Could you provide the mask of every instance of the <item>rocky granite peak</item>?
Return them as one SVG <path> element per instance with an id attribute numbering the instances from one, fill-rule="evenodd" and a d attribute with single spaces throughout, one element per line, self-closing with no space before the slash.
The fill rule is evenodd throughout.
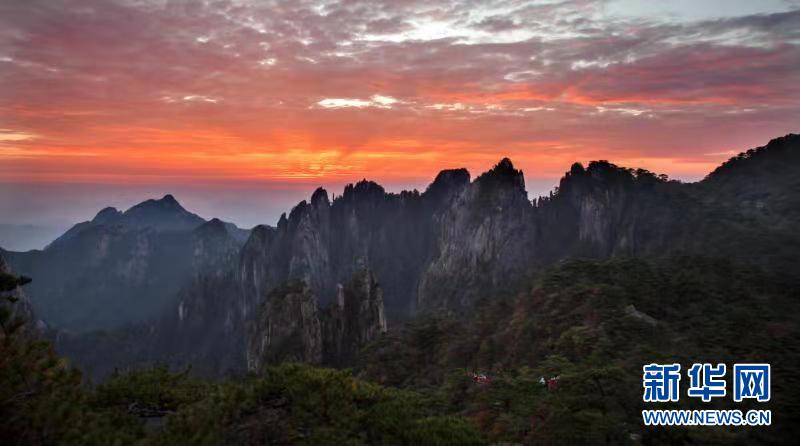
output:
<path id="1" fill-rule="evenodd" d="M 321 206 L 326 206 L 324 207 L 330 206 L 330 202 L 327 191 L 324 188 L 320 187 L 313 192 L 310 202 L 313 207 L 318 208 Z"/>
<path id="2" fill-rule="evenodd" d="M 375 182 L 364 179 L 354 184 L 349 184 L 346 186 L 340 199 L 346 202 L 358 202 L 362 203 L 369 202 L 376 200 L 382 200 L 386 193 L 384 188 Z"/>
<path id="3" fill-rule="evenodd" d="M 100 210 L 92 220 L 93 223 L 100 224 L 111 224 L 116 222 L 120 220 L 123 214 L 119 210 L 114 207 L 107 207 Z"/>
<path id="4" fill-rule="evenodd" d="M 447 169 L 439 172 L 432 183 L 428 187 L 428 191 L 434 190 L 439 188 L 462 187 L 470 183 L 470 174 L 468 170 L 464 168 L 459 168 L 457 169 Z"/>
<path id="5" fill-rule="evenodd" d="M 162 198 L 146 200 L 122 213 L 110 207 L 99 212 L 92 221 L 78 223 L 40 252 L 14 253 L 9 259 L 21 273 L 38 278 L 27 290 L 39 316 L 53 326 L 75 332 L 111 328 L 152 319 L 174 303 L 177 291 L 191 279 L 203 274 L 216 276 L 236 269 L 239 252 L 249 232 L 217 219 L 208 221 L 184 209 L 171 194 Z"/>
<path id="6" fill-rule="evenodd" d="M 381 289 L 373 273 L 367 270 L 360 270 L 345 285 L 337 284 L 336 291 L 338 297 L 326 309 L 322 310 L 312 288 L 303 280 L 290 280 L 275 288 L 260 305 L 248 336 L 248 368 L 255 371 L 260 370 L 263 366 L 289 360 L 339 366 L 351 365 L 361 347 L 377 338 L 388 329 Z"/>
<path id="7" fill-rule="evenodd" d="M 427 188 L 424 195 L 428 198 L 436 202 L 446 202 L 470 184 L 470 174 L 467 169 L 462 168 L 458 169 L 441 170 L 433 182 Z"/>
<path id="8" fill-rule="evenodd" d="M 288 221 L 286 213 L 285 212 L 280 215 L 278 222 L 276 226 L 279 229 L 286 227 L 288 223 Z"/>
<path id="9" fill-rule="evenodd" d="M 524 192 L 525 189 L 524 176 L 522 171 L 515 168 L 512 162 L 509 158 L 502 158 L 493 168 L 476 178 L 475 182 L 483 187 L 495 188 L 500 187 L 509 187 L 519 189 Z"/>
<path id="10" fill-rule="evenodd" d="M 247 354 L 247 365 L 249 370 L 258 371 L 266 365 L 275 364 L 285 361 L 294 361 L 318 364 L 322 362 L 322 336 L 318 304 L 316 298 L 307 284 L 299 280 L 292 280 L 273 290 L 259 308 L 249 336 Z"/>
<path id="11" fill-rule="evenodd" d="M 143 209 L 150 209 L 171 210 L 187 212 L 172 194 L 167 194 L 159 199 L 148 199 L 132 207 L 126 211 L 126 213 L 137 212 Z"/>
<path id="12" fill-rule="evenodd" d="M 435 244 L 429 262 L 424 266 L 418 282 L 417 297 L 417 308 L 424 311 L 445 309 L 452 310 L 467 308 L 477 297 L 476 290 L 497 289 L 514 283 L 521 278 L 525 267 L 531 261 L 533 254 L 533 245 L 536 234 L 531 219 L 532 206 L 526 195 L 523 173 L 515 168 L 506 157 L 489 171 L 481 175 L 460 193 L 442 210 L 435 214 L 433 230 Z"/>
<path id="13" fill-rule="evenodd" d="M 387 324 L 381 288 L 372 272 L 365 269 L 355 273 L 350 281 L 345 285 L 337 285 L 337 298 L 324 313 L 323 325 L 324 360 L 326 364 L 344 366 L 352 363 L 356 356 L 360 347 L 376 339 L 387 330 Z"/>

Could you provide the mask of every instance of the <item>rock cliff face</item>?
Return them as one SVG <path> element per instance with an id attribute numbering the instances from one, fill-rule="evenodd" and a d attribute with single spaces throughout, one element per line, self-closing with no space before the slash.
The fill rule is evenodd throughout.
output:
<path id="1" fill-rule="evenodd" d="M 261 225 L 254 228 L 250 237 L 242 249 L 239 267 L 240 282 L 242 287 L 243 307 L 246 314 L 272 289 L 289 280 L 300 280 L 309 285 L 312 291 L 318 294 L 330 287 L 331 275 L 328 250 L 330 242 L 329 238 L 330 220 L 330 205 L 326 191 L 318 188 L 312 196 L 310 203 L 303 201 L 292 210 L 288 218 L 283 214 L 276 228 Z"/>
<path id="2" fill-rule="evenodd" d="M 309 202 L 303 201 L 278 223 L 277 228 L 257 227 L 243 249 L 240 268 L 245 308 L 252 308 L 271 289 L 288 280 L 302 279 L 325 306 L 335 299 L 335 283 L 344 283 L 357 271 L 368 268 L 381 280 L 388 319 L 404 319 L 419 310 L 466 307 L 482 289 L 503 285 L 508 285 L 521 278 L 533 255 L 531 223 L 532 205 L 527 199 L 522 172 L 514 168 L 510 160 L 504 159 L 493 169 L 470 183 L 469 173 L 463 169 L 442 171 L 424 193 L 410 192 L 391 194 L 375 183 L 366 180 L 346 187 L 343 195 L 330 202 L 324 189 L 315 190 Z"/>
<path id="3" fill-rule="evenodd" d="M 372 273 L 366 270 L 356 273 L 346 285 L 337 284 L 338 298 L 326 309 L 322 310 L 310 286 L 302 280 L 295 279 L 273 290 L 259 308 L 248 337 L 247 365 L 249 370 L 258 371 L 266 365 L 275 364 L 285 361 L 297 361 L 338 366 L 350 365 L 361 347 L 384 333 L 387 328 L 381 290 Z"/>
<path id="4" fill-rule="evenodd" d="M 327 365 L 340 366 L 351 365 L 355 359 L 360 347 L 376 339 L 387 330 L 387 325 L 381 288 L 378 284 L 374 275 L 368 270 L 363 270 L 354 274 L 352 280 L 344 286 L 338 285 L 337 299 L 322 313 L 323 353 L 323 360 Z"/>
<path id="5" fill-rule="evenodd" d="M 214 376 L 241 369 L 244 362 L 244 316 L 239 304 L 240 298 L 234 267 L 238 259 L 241 245 L 223 222 L 214 218 L 192 231 L 192 273 L 190 281 L 177 292 L 177 304 L 160 319 L 154 326 L 150 351 L 161 357 L 169 358 L 172 364 L 182 367 L 190 365 L 203 375 Z"/>
<path id="6" fill-rule="evenodd" d="M 0 253 L 0 281 L 2 284 L 0 287 L 0 311 L 7 312 L 10 321 L 19 320 L 26 322 L 22 329 L 27 333 L 38 335 L 42 334 L 46 328 L 45 324 L 41 321 L 36 319 L 30 302 L 20 286 L 21 282 L 19 277 L 10 269 L 4 257 Z"/>
<path id="7" fill-rule="evenodd" d="M 531 205 L 526 194 L 522 172 L 515 169 L 510 160 L 504 159 L 491 170 L 478 177 L 474 182 L 460 189 L 445 209 L 434 216 L 435 234 L 435 254 L 424 270 L 420 282 L 418 300 L 420 308 L 424 310 L 441 309 L 451 310 L 465 308 L 481 292 L 511 284 L 520 279 L 534 255 L 531 225 Z"/>
<path id="8" fill-rule="evenodd" d="M 192 231 L 192 247 L 191 268 L 194 278 L 205 276 L 220 277 L 233 270 L 233 267 L 238 261 L 242 245 L 223 222 L 216 218 L 200 225 Z"/>
<path id="9" fill-rule="evenodd" d="M 776 252 L 783 252 L 780 240 L 795 239 L 786 229 L 800 220 L 784 187 L 799 189 L 797 170 L 800 136 L 792 135 L 772 141 L 766 148 L 752 150 L 729 162 L 700 183 L 684 184 L 642 169 L 621 168 L 606 161 L 593 161 L 586 167 L 575 163 L 551 195 L 529 202 L 522 173 L 506 158 L 472 182 L 466 169 L 442 171 L 425 192 L 388 193 L 374 182 L 362 181 L 346 187 L 342 195 L 329 202 L 326 192 L 317 189 L 309 203 L 301 202 L 275 229 L 263 228 L 254 232 L 242 256 L 242 279 L 250 306 L 283 281 L 296 278 L 307 281 L 324 306 L 335 299 L 333 283 L 345 283 L 353 273 L 367 267 L 381 280 L 388 320 L 401 320 L 423 311 L 463 311 L 477 299 L 513 291 L 528 275 L 567 257 L 656 256 L 679 252 L 750 258 L 757 253 L 756 263 L 777 262 Z M 747 187 L 747 178 L 753 178 L 755 192 Z M 790 254 L 780 261 L 792 261 Z M 757 248 L 765 242 L 770 248 Z"/>
<path id="10" fill-rule="evenodd" d="M 695 208 L 698 204 L 684 189 L 680 183 L 672 182 L 643 170 L 624 169 L 604 161 L 590 163 L 586 169 L 577 162 L 562 179 L 556 193 L 548 198 L 539 200 L 535 209 L 533 225 L 537 235 L 537 257 L 546 264 L 570 256 L 606 257 L 616 255 L 639 255 L 656 253 L 668 248 L 667 243 L 676 241 L 679 234 L 688 229 L 688 208 Z"/>
<path id="11" fill-rule="evenodd" d="M 301 280 L 294 280 L 270 292 L 256 316 L 248 343 L 247 364 L 249 370 L 259 370 L 266 364 L 275 364 L 285 361 L 297 361 L 318 364 L 322 362 L 322 340 L 320 316 L 317 300 L 310 287 Z"/>
<path id="12" fill-rule="evenodd" d="M 245 308 L 251 308 L 271 289 L 288 280 L 299 279 L 307 283 L 325 306 L 336 298 L 335 284 L 347 282 L 355 272 L 368 268 L 381 280 L 386 307 L 391 319 L 406 317 L 414 312 L 420 275 L 435 251 L 436 232 L 441 224 L 437 223 L 436 216 L 450 206 L 457 195 L 469 185 L 469 173 L 465 170 L 443 171 L 425 193 L 411 192 L 390 194 L 374 182 L 362 181 L 346 187 L 343 194 L 331 202 L 323 188 L 315 191 L 309 202 L 303 201 L 294 208 L 286 218 L 282 216 L 276 228 L 257 226 L 242 251 L 240 272 Z"/>

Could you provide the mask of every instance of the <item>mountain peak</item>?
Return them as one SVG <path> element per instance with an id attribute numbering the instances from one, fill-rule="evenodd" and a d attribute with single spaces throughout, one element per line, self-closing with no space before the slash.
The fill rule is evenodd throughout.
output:
<path id="1" fill-rule="evenodd" d="M 148 199 L 132 207 L 125 212 L 126 214 L 134 210 L 141 209 L 177 210 L 178 211 L 188 212 L 182 206 L 175 198 L 172 194 L 167 194 L 159 199 Z"/>
<path id="2" fill-rule="evenodd" d="M 446 185 L 465 185 L 469 183 L 470 179 L 470 174 L 468 170 L 464 168 L 459 168 L 457 169 L 448 169 L 440 171 L 429 187 L 429 189 L 436 188 Z"/>
<path id="3" fill-rule="evenodd" d="M 224 228 L 225 226 L 224 222 L 222 221 L 218 218 L 214 217 L 205 224 L 209 226 L 209 227 Z"/>
<path id="4" fill-rule="evenodd" d="M 425 192 L 426 197 L 433 197 L 436 201 L 450 197 L 454 193 L 469 185 L 470 181 L 470 174 L 468 170 L 464 168 L 441 170 L 433 182 L 429 185 Z"/>
<path id="5" fill-rule="evenodd" d="M 524 191 L 524 177 L 522 171 L 515 168 L 512 162 L 509 158 L 505 157 L 496 164 L 493 168 L 479 176 L 475 181 L 479 185 L 492 187 L 501 186 L 510 186 L 514 188 L 518 188 Z"/>
<path id="6" fill-rule="evenodd" d="M 199 226 L 194 230 L 195 234 L 203 236 L 225 236 L 229 235 L 225 222 L 224 222 L 217 218 L 212 218 L 212 219 L 204 223 Z"/>
<path id="7" fill-rule="evenodd" d="M 767 145 L 742 152 L 726 161 L 707 176 L 706 180 L 718 180 L 724 178 L 733 177 L 744 174 L 771 177 L 782 174 L 794 177 L 797 167 L 800 162 L 800 134 L 787 134 L 787 135 L 770 140 Z"/>
<path id="8" fill-rule="evenodd" d="M 369 201 L 375 199 L 382 199 L 385 194 L 385 189 L 377 183 L 366 179 L 363 179 L 354 185 L 349 183 L 345 188 L 341 197 L 343 200 L 348 201 L 354 200 L 359 201 Z"/>
<path id="9" fill-rule="evenodd" d="M 311 201 L 312 206 L 317 207 L 319 203 L 323 203 L 328 206 L 330 203 L 327 192 L 324 188 L 318 187 L 314 192 L 311 197 L 310 201 Z"/>
<path id="10" fill-rule="evenodd" d="M 104 224 L 113 222 L 119 219 L 123 215 L 120 211 L 114 207 L 105 207 L 97 213 L 91 222 L 97 223 Z"/>
<path id="11" fill-rule="evenodd" d="M 134 226 L 149 227 L 159 230 L 181 230 L 192 229 L 204 223 L 205 220 L 183 208 L 173 195 L 167 194 L 160 199 L 150 199 L 140 203 L 132 207 L 123 213 L 125 223 L 130 224 Z"/>
<path id="12" fill-rule="evenodd" d="M 514 171 L 514 167 L 512 162 L 508 157 L 504 157 L 495 167 L 495 169 L 501 170 Z"/>
<path id="13" fill-rule="evenodd" d="M 162 197 L 159 201 L 166 204 L 171 204 L 181 206 L 172 194 L 167 194 Z"/>

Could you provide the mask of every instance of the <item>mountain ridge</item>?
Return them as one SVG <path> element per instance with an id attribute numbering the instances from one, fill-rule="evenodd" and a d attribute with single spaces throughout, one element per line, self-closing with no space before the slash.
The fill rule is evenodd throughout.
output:
<path id="1" fill-rule="evenodd" d="M 742 199 L 741 190 L 749 174 L 715 173 L 716 179 L 684 184 L 642 169 L 623 168 L 603 160 L 571 165 L 552 194 L 532 201 L 526 197 L 524 175 L 507 157 L 473 180 L 466 169 L 442 170 L 424 191 L 387 192 L 380 184 L 365 179 L 349 185 L 331 201 L 326 190 L 320 187 L 282 216 L 276 226 L 258 225 L 240 242 L 222 232 L 226 224 L 220 220 L 209 220 L 182 239 L 152 230 L 135 231 L 136 237 L 122 244 L 135 252 L 143 249 L 149 256 L 134 256 L 123 264 L 135 274 L 120 282 L 157 278 L 162 265 L 180 266 L 182 282 L 161 282 L 159 311 L 181 320 L 176 329 L 162 331 L 177 344 L 214 333 L 234 335 L 233 344 L 200 346 L 199 358 L 211 358 L 225 350 L 225 365 L 243 367 L 244 348 L 267 335 L 249 328 L 255 318 L 265 319 L 271 292 L 292 281 L 301 281 L 324 311 L 337 301 L 337 291 L 359 271 L 369 270 L 381 290 L 381 305 L 389 328 L 423 314 L 457 314 L 467 312 L 484 296 L 512 296 L 540 270 L 567 258 L 656 257 L 700 253 L 775 270 L 799 271 L 800 236 L 792 229 L 800 225 L 786 186 L 796 184 L 796 155 L 800 150 L 800 135 L 786 135 L 756 150 L 758 166 L 749 157 L 737 162 L 736 172 L 758 169 L 765 186 L 760 188 L 758 197 Z M 94 241 L 83 248 L 81 259 L 106 248 Z M 772 171 L 776 163 L 763 161 L 774 156 L 795 164 Z M 97 225 L 113 239 L 120 226 Z M 177 257 L 158 253 L 156 247 L 184 253 Z M 113 221 L 118 213 L 111 210 L 99 212 Z M 162 205 L 174 209 L 173 196 Z M 31 287 L 34 304 L 40 290 Z M 275 320 L 291 320 L 293 314 L 286 314 Z M 11 253 L 10 262 L 22 264 Z M 16 269 L 34 277 L 25 267 Z M 725 187 L 716 186 L 724 177 Z"/>
<path id="2" fill-rule="evenodd" d="M 76 224 L 44 249 L 21 252 L 3 251 L 14 268 L 27 275 L 42 278 L 29 286 L 29 294 L 38 314 L 53 326 L 70 331 L 86 331 L 96 329 L 108 329 L 155 318 L 172 305 L 180 288 L 188 284 L 193 276 L 204 274 L 221 274 L 228 264 L 236 261 L 239 249 L 250 232 L 218 219 L 206 220 L 188 211 L 172 195 L 168 194 L 161 198 L 143 201 L 122 212 L 112 207 L 102 208 L 92 220 Z"/>

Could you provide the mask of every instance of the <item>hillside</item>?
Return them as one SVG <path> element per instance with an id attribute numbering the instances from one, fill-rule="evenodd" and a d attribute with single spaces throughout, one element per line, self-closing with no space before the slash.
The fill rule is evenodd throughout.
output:
<path id="1" fill-rule="evenodd" d="M 208 222 L 183 208 L 170 194 L 158 200 L 148 200 L 121 212 L 113 208 L 104 208 L 90 221 L 77 224 L 42 250 L 3 253 L 15 271 L 39 279 L 29 287 L 28 293 L 37 312 L 52 328 L 73 332 L 84 332 L 100 329 L 111 329 L 158 318 L 175 304 L 177 292 L 194 277 L 234 263 L 243 242 L 243 231 L 230 224 L 214 219 Z"/>
<path id="2" fill-rule="evenodd" d="M 656 261 L 628 258 L 603 261 L 569 259 L 540 274 L 528 288 L 513 299 L 498 299 L 488 293 L 464 318 L 434 316 L 409 323 L 367 347 L 356 369 L 362 377 L 382 384 L 427 392 L 452 413 L 471 418 L 493 442 L 536 444 L 573 444 L 580 441 L 625 443 L 631 434 L 641 436 L 645 444 L 664 442 L 699 443 L 731 441 L 771 444 L 782 443 L 798 434 L 800 411 L 796 363 L 800 363 L 800 323 L 795 316 L 800 308 L 800 281 L 787 281 L 775 275 L 738 267 L 726 260 L 697 257 L 671 257 Z M 657 362 L 689 364 L 704 361 L 716 363 L 772 363 L 773 399 L 757 408 L 774 410 L 771 430 L 726 429 L 708 430 L 697 429 L 643 430 L 641 412 L 642 365 Z M 560 376 L 557 391 L 549 392 L 539 379 Z M 490 385 L 477 385 L 470 379 L 471 373 L 484 373 L 492 380 Z M 697 403 L 683 397 L 681 407 L 698 409 Z M 731 408 L 728 400 L 705 407 Z"/>

